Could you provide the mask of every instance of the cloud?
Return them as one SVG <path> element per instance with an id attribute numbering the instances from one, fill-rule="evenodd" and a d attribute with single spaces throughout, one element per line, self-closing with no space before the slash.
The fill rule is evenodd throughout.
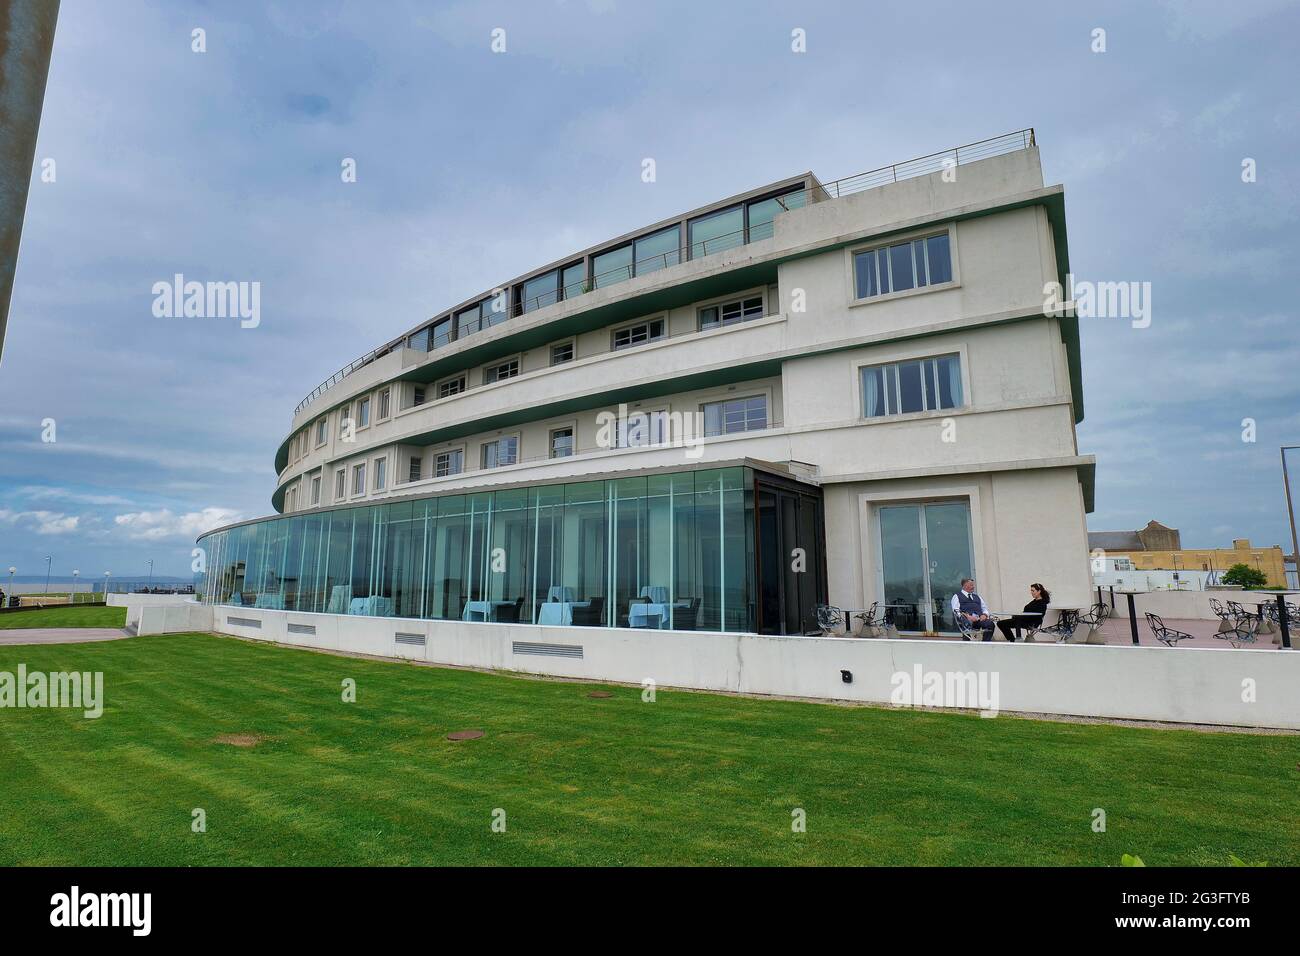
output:
<path id="1" fill-rule="evenodd" d="M 4 522 L 18 528 L 23 528 L 39 535 L 59 535 L 78 531 L 81 519 L 77 516 L 43 510 L 25 511 L 16 511 L 0 508 L 0 522 Z"/>
<path id="2" fill-rule="evenodd" d="M 241 514 L 230 509 L 214 507 L 210 507 L 197 511 L 178 514 L 168 509 L 125 513 L 114 516 L 114 523 L 129 539 L 152 541 L 173 538 L 195 539 L 201 534 L 214 528 L 241 520 Z"/>
<path id="3" fill-rule="evenodd" d="M 17 494 L 30 500 L 45 500 L 54 499 L 89 505 L 127 505 L 132 503 L 127 499 L 118 495 L 79 492 L 56 486 L 29 486 L 17 488 Z"/>

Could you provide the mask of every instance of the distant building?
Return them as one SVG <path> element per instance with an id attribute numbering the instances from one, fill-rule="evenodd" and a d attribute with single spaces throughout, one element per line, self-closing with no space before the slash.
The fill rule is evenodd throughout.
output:
<path id="1" fill-rule="evenodd" d="M 1094 581 L 1099 569 L 1097 560 L 1126 559 L 1134 571 L 1166 570 L 1173 572 L 1201 571 L 1211 573 L 1211 584 L 1234 564 L 1243 564 L 1261 571 L 1266 575 L 1268 586 L 1286 587 L 1283 549 L 1276 545 L 1267 548 L 1253 547 L 1247 538 L 1234 539 L 1231 548 L 1182 549 L 1179 531 L 1152 520 L 1144 529 L 1136 531 L 1100 531 L 1088 533 L 1089 548 L 1094 560 Z M 1117 569 L 1109 565 L 1102 565 L 1107 572 Z"/>

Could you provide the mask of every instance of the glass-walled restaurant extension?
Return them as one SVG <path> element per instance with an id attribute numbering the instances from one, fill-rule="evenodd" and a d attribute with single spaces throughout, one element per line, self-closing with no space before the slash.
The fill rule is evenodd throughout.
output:
<path id="1" fill-rule="evenodd" d="M 219 530 L 199 539 L 207 560 L 203 598 L 207 603 L 312 612 L 453 620 L 723 631 L 755 631 L 757 614 L 753 469 L 737 467 L 464 493 L 265 519 Z"/>

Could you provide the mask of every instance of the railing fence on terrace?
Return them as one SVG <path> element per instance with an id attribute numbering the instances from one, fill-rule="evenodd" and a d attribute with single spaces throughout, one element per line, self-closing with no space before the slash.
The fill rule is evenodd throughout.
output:
<path id="1" fill-rule="evenodd" d="M 494 299 L 491 316 L 474 318 L 452 332 L 430 337 L 430 351 L 507 320 L 593 290 L 652 273 L 680 263 L 770 237 L 774 229 L 770 221 L 748 230 L 743 229 L 693 242 L 681 243 L 678 247 L 598 273 L 588 279 L 530 298 L 509 303 L 510 291 L 518 282 L 502 287 L 499 294 L 486 296 L 479 304 Z M 1025 129 L 941 151 L 778 196 L 777 201 L 787 210 L 839 198 L 855 193 L 1035 146 L 1034 128 Z M 417 335 L 427 326 L 405 334 L 351 362 L 316 387 L 294 410 L 295 416 L 320 395 L 358 369 L 404 345 L 410 337 Z M 461 312 L 476 308 L 470 305 Z"/>

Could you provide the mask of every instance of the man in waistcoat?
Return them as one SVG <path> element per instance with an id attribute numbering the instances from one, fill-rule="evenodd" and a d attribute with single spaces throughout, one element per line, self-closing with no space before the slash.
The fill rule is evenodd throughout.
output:
<path id="1" fill-rule="evenodd" d="M 972 630 L 983 632 L 982 641 L 991 641 L 995 625 L 990 615 L 987 605 L 981 596 L 975 591 L 975 580 L 966 577 L 961 583 L 960 590 L 952 597 L 951 606 L 954 618 L 959 615 L 969 622 Z M 963 640 L 971 639 L 963 635 Z"/>

